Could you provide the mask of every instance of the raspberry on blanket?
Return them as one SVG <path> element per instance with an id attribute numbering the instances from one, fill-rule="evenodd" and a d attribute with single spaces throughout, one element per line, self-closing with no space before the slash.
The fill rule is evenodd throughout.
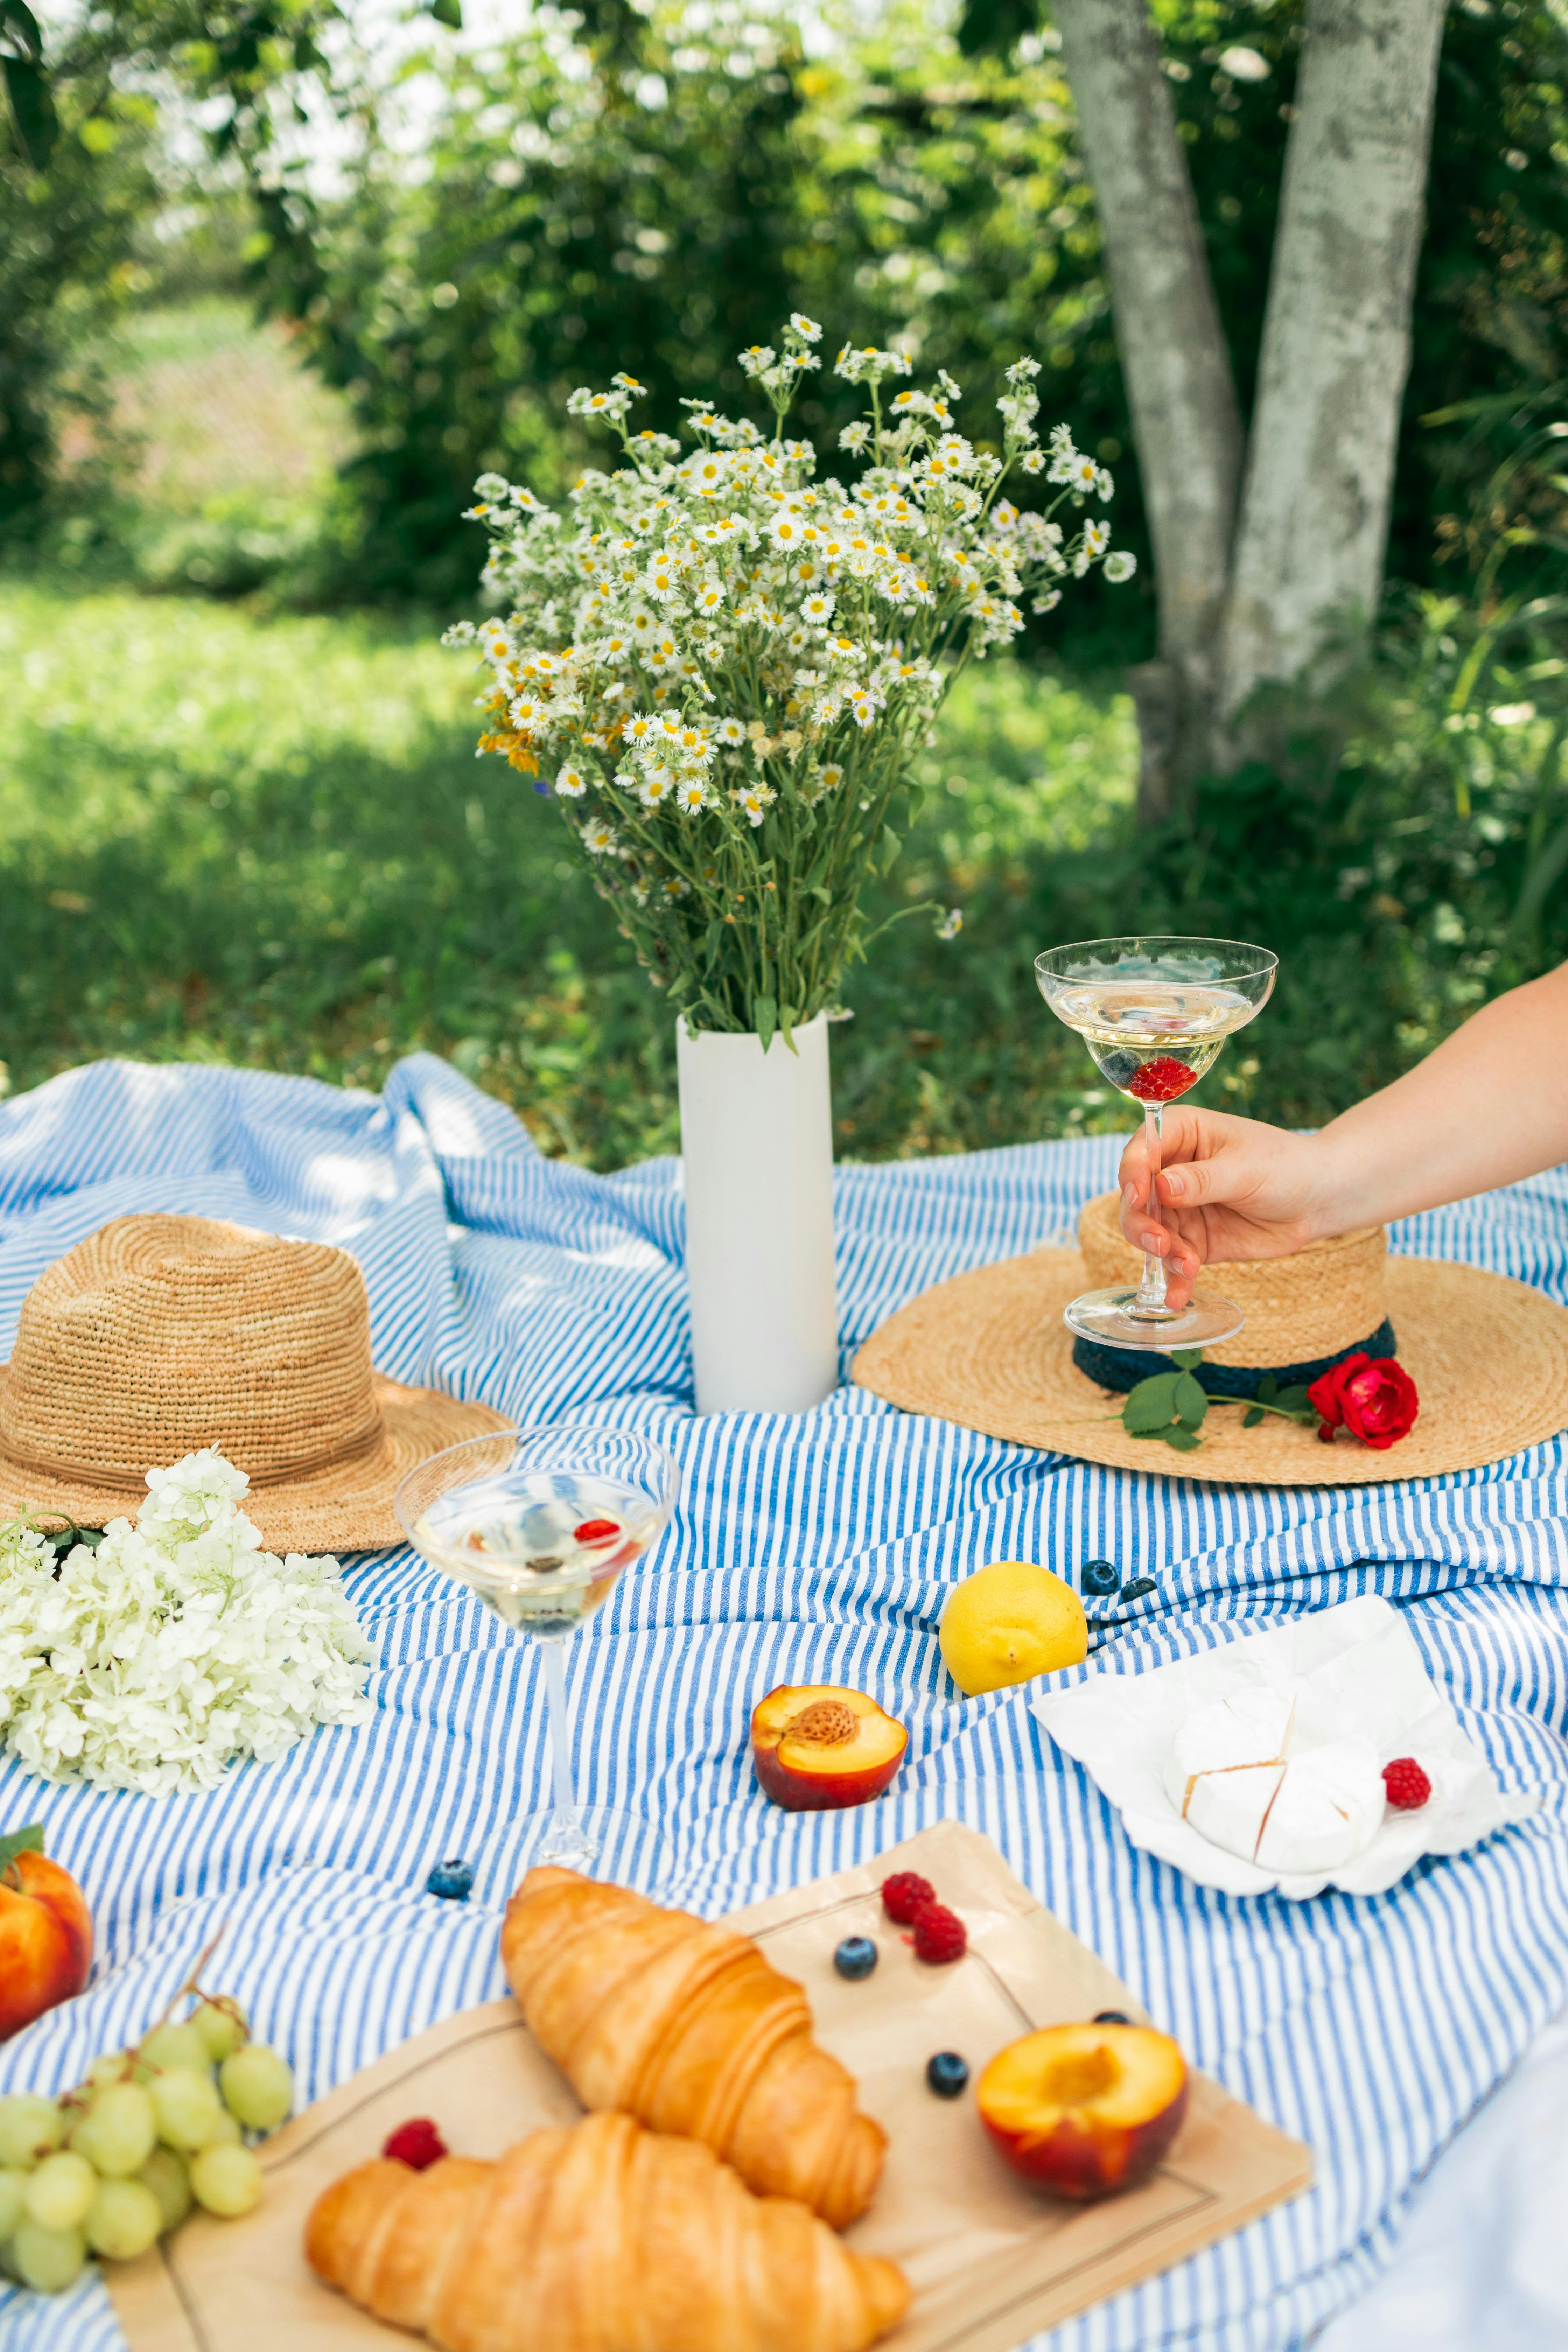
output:
<path id="1" fill-rule="evenodd" d="M 911 1872 L 901 1872 L 893 1874 L 883 1882 L 880 1892 L 885 1912 L 891 1920 L 900 1926 L 911 1925 L 921 1908 L 934 1902 L 935 1891 L 931 1883 L 921 1874 Z"/>
<path id="2" fill-rule="evenodd" d="M 925 1905 L 916 1913 L 913 1922 L 913 1943 L 917 1958 L 928 1963 L 941 1965 L 955 1961 L 963 1956 L 967 1947 L 967 1935 L 963 1921 L 949 1908 L 934 1901 Z"/>

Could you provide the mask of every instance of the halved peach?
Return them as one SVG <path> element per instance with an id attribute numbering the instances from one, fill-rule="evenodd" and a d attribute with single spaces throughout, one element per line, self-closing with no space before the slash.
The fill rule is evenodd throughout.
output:
<path id="1" fill-rule="evenodd" d="M 776 1687 L 759 1702 L 752 1713 L 751 1729 L 754 1768 L 761 1786 L 774 1801 L 790 1810 L 820 1810 L 857 1805 L 881 1794 L 902 1762 L 908 1738 L 905 1728 L 865 1694 L 841 1685 L 806 1685 Z"/>
<path id="2" fill-rule="evenodd" d="M 976 2087 L 976 2102 L 984 2127 L 1008 2164 L 1026 2179 L 1074 2200 L 1089 2200 L 1135 2185 L 1151 2172 L 1173 2144 L 1186 2110 L 1188 2073 L 1177 2042 L 1152 2028 L 1106 2023 L 1062 2024 L 1037 2032 L 1006 2047 L 988 2063 Z"/>

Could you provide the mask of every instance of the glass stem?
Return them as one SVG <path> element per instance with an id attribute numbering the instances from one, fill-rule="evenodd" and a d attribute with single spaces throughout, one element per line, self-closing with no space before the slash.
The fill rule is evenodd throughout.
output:
<path id="1" fill-rule="evenodd" d="M 1144 1253 L 1142 1278 L 1129 1312 L 1155 1319 L 1166 1317 L 1166 1269 L 1162 1258 L 1151 1253 Z M 1155 1101 L 1144 1105 L 1144 1131 L 1149 1167 L 1148 1214 L 1158 1221 L 1159 1212 L 1156 1181 L 1162 1166 L 1163 1137 L 1163 1106 Z"/>
<path id="2" fill-rule="evenodd" d="M 571 1727 L 563 1665 L 563 1636 L 539 1636 L 547 1696 L 554 1793 L 553 1815 L 550 1831 L 551 1847 L 580 1845 L 583 1834 L 576 1802 L 571 1752 Z"/>

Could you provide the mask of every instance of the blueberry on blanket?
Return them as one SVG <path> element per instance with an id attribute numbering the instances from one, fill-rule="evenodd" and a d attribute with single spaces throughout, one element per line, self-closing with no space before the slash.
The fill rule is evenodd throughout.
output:
<path id="1" fill-rule="evenodd" d="M 1107 1595 L 1118 1591 L 1121 1582 L 1121 1570 L 1110 1559 L 1098 1559 L 1085 1562 L 1079 1574 L 1083 1591 L 1097 1596 Z"/>
<path id="2" fill-rule="evenodd" d="M 471 1891 L 474 1876 L 473 1866 L 462 1858 L 451 1858 L 437 1864 L 432 1870 L 426 1881 L 426 1890 L 433 1895 L 448 1900 L 462 1901 L 468 1898 Z"/>

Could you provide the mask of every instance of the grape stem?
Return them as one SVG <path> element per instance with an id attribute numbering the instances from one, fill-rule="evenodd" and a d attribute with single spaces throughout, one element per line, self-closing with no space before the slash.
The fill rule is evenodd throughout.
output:
<path id="1" fill-rule="evenodd" d="M 210 1996 L 202 1991 L 199 1980 L 202 1970 L 210 1960 L 227 1929 L 227 1921 L 220 1925 L 216 1932 L 201 1952 L 190 1974 L 177 1990 L 153 2024 L 140 2039 L 130 2054 L 133 2057 L 139 2054 L 142 2042 L 169 2021 L 179 2002 L 187 1997 L 193 1996 L 233 2011 L 236 2006 L 227 1996 Z"/>

